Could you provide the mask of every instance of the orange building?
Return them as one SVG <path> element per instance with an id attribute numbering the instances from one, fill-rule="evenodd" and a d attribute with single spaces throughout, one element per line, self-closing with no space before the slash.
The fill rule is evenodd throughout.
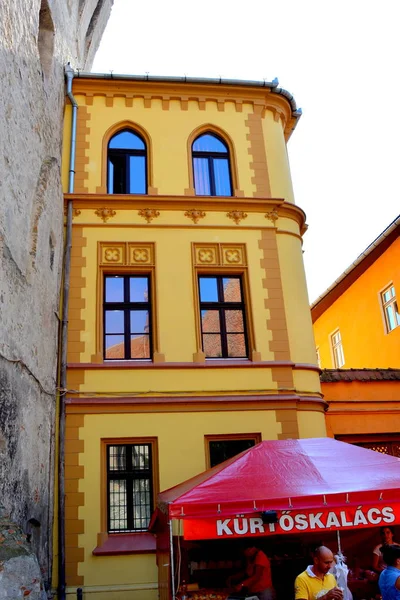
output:
<path id="1" fill-rule="evenodd" d="M 328 435 L 344 441 L 355 443 L 400 457 L 400 329 L 400 317 L 396 294 L 400 293 L 400 218 L 399 216 L 313 304 L 311 309 L 318 359 L 322 369 L 321 380 L 323 394 L 329 405 L 326 417 Z"/>

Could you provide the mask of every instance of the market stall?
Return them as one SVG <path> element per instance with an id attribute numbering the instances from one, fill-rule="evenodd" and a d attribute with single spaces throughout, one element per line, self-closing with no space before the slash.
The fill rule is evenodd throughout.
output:
<path id="1" fill-rule="evenodd" d="M 166 576 L 167 533 L 169 537 L 169 563 L 174 574 L 180 571 L 174 568 L 179 560 L 173 541 L 173 521 L 178 520 L 185 540 L 228 540 L 252 537 L 265 539 L 269 536 L 322 533 L 400 524 L 400 462 L 397 458 L 327 438 L 296 440 L 264 441 L 237 456 L 174 487 L 159 494 L 158 507 L 151 526 L 157 534 L 159 560 L 160 598 L 166 600 L 175 595 L 180 582 L 174 576 L 169 587 Z"/>

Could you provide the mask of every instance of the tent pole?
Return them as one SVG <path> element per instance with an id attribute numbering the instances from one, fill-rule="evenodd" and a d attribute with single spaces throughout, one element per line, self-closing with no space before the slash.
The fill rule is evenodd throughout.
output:
<path id="1" fill-rule="evenodd" d="M 341 531 L 337 530 L 337 536 L 338 550 L 338 554 L 342 554 L 341 549 L 341 545 L 340 532 Z"/>
<path id="2" fill-rule="evenodd" d="M 173 542 L 173 538 L 172 519 L 170 519 L 168 525 L 169 525 L 170 543 L 170 561 L 171 577 L 172 599 L 175 600 L 176 596 L 175 583 L 175 572 L 174 559 Z"/>

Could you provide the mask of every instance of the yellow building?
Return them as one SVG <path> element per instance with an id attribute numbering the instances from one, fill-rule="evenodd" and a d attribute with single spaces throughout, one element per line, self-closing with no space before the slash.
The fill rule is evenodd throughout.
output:
<path id="1" fill-rule="evenodd" d="M 154 537 L 146 531 L 157 492 L 173 486 L 259 441 L 271 439 L 326 436 L 325 422 L 302 257 L 302 236 L 306 228 L 304 212 L 294 204 L 286 145 L 300 115 L 290 94 L 273 83 L 80 75 L 74 79 L 72 91 L 77 104 L 76 163 L 68 167 L 71 144 L 71 104 L 67 106 L 65 123 L 64 180 L 67 191 L 68 170 L 75 171 L 75 189 L 64 197 L 73 214 L 69 310 L 65 461 L 66 520 L 65 531 L 67 593 L 72 595 L 79 585 L 90 598 L 156 600 L 158 592 Z"/>

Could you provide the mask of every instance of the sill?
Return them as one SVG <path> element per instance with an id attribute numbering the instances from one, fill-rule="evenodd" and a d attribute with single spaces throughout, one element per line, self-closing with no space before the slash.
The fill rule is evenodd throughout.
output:
<path id="1" fill-rule="evenodd" d="M 98 556 L 123 555 L 132 554 L 147 554 L 156 552 L 156 539 L 154 535 L 148 532 L 143 533 L 109 534 L 103 538 L 92 552 L 93 555 Z"/>

